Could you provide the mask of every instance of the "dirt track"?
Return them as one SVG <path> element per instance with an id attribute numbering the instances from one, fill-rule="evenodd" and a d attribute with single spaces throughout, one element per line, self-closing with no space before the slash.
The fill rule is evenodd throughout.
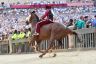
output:
<path id="1" fill-rule="evenodd" d="M 48 56 L 50 55 L 48 54 L 43 58 L 41 59 L 37 57 L 41 54 L 29 54 L 15 55 L 0 55 L 0 64 L 96 64 L 96 51 L 92 50 L 93 51 L 86 51 L 72 52 L 63 52 L 57 53 L 57 56 L 55 57 Z"/>

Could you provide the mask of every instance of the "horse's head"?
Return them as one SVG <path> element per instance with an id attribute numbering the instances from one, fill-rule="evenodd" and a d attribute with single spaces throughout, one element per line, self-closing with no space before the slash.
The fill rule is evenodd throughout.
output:
<path id="1" fill-rule="evenodd" d="M 29 16 L 28 16 L 26 20 L 28 20 L 29 23 L 33 23 L 33 24 L 38 22 L 39 21 L 39 17 L 34 13 L 36 12 L 31 12 Z"/>
<path id="2" fill-rule="evenodd" d="M 29 20 L 30 18 L 30 14 L 27 18 L 26 16 L 26 22 L 31 23 Z"/>
<path id="3" fill-rule="evenodd" d="M 31 13 L 26 19 L 26 22 L 27 20 L 30 24 L 35 17 L 34 14 Z"/>

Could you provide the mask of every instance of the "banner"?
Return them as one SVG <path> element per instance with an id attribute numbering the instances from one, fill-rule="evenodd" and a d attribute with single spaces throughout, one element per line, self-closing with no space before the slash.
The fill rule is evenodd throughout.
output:
<path id="1" fill-rule="evenodd" d="M 18 4 L 20 5 L 10 5 L 10 9 L 11 8 L 23 9 L 24 8 L 25 9 L 26 8 L 30 9 L 28 8 L 43 8 L 47 5 L 50 5 L 52 7 L 67 7 L 67 4 L 40 4 L 36 5 L 38 4 L 30 5 L 22 5 Z"/>

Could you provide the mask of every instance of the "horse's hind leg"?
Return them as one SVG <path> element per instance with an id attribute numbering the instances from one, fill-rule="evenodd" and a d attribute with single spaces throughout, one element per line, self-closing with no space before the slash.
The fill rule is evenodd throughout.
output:
<path id="1" fill-rule="evenodd" d="M 58 41 L 58 45 L 52 47 L 52 49 L 58 48 L 63 45 L 62 42 L 62 40 L 56 40 Z"/>
<path id="2" fill-rule="evenodd" d="M 56 47 L 59 47 L 63 45 L 62 42 L 62 40 L 58 40 L 58 46 Z"/>
<path id="3" fill-rule="evenodd" d="M 58 41 L 58 45 L 54 46 L 53 46 L 51 50 L 54 50 L 56 48 L 60 48 L 60 46 L 64 45 L 62 44 L 62 40 L 56 40 Z M 56 55 L 55 51 L 53 57 L 57 56 Z"/>

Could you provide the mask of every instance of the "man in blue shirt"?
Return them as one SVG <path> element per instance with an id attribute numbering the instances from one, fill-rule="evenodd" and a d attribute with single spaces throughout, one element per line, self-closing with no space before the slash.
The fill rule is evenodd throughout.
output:
<path id="1" fill-rule="evenodd" d="M 96 15 L 95 14 L 94 19 L 90 19 L 92 20 L 88 22 L 91 23 L 91 26 L 96 28 Z"/>

